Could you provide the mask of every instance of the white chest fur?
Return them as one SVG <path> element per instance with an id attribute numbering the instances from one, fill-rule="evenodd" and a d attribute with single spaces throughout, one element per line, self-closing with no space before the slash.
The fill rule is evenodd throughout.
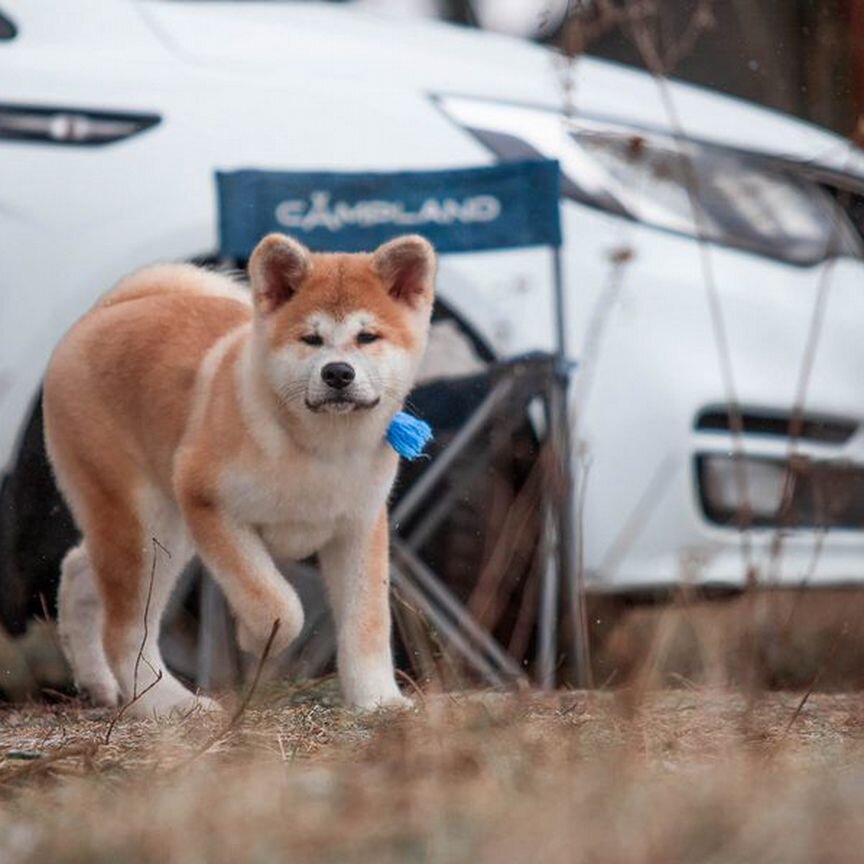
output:
<path id="1" fill-rule="evenodd" d="M 321 458 L 310 454 L 284 461 L 269 458 L 247 470 L 231 469 L 222 477 L 221 489 L 225 502 L 236 519 L 255 526 L 275 557 L 298 560 L 312 555 L 331 539 L 344 533 L 354 524 L 374 521 L 386 501 L 395 473 L 395 461 L 382 449 Z"/>

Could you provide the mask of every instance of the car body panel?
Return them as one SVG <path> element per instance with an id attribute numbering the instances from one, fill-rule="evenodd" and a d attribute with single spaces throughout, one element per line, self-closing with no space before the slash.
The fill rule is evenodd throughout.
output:
<path id="1" fill-rule="evenodd" d="M 59 0 L 0 0 L 0 8 L 21 27 L 17 39 L 0 44 L 0 102 L 155 113 L 161 123 L 124 141 L 98 147 L 0 141 L 0 462 L 9 466 L 51 349 L 67 326 L 121 275 L 148 262 L 213 255 L 217 247 L 214 172 L 221 169 L 398 170 L 489 164 L 493 154 L 439 111 L 433 95 L 449 93 L 560 109 L 564 103 L 561 61 L 545 49 L 501 37 L 422 22 L 389 22 L 364 13 L 314 4 L 133 2 L 129 0 L 81 0 L 74 7 Z M 861 377 L 864 265 L 853 258 L 805 268 L 671 234 L 566 200 L 562 203 L 569 351 L 583 366 L 574 380 L 573 411 L 586 506 L 581 523 L 589 583 L 599 588 L 646 587 L 689 579 L 740 586 L 753 570 L 778 581 L 842 581 L 864 578 L 864 535 L 856 531 L 794 531 L 778 546 L 775 531 L 738 532 L 708 524 L 700 511 L 692 461 L 699 452 L 727 452 L 737 446 L 728 434 L 694 431 L 697 411 L 735 397 L 741 404 L 790 411 L 806 374 L 807 410 L 864 420 L 864 381 Z M 552 265 L 547 249 L 447 257 L 441 267 L 440 296 L 501 357 L 553 346 Z M 783 116 L 686 85 L 668 84 L 684 132 L 701 139 L 864 176 L 863 158 L 834 135 Z M 647 128 L 674 129 L 657 83 L 643 73 L 583 58 L 572 70 L 577 111 Z M 819 458 L 864 463 L 864 440 L 860 433 L 835 448 L 801 441 L 798 451 Z M 747 438 L 744 448 L 758 455 L 786 453 L 789 441 Z M 812 369 L 802 371 L 804 352 L 815 319 L 821 334 Z M 722 373 L 728 359 L 734 394 Z"/>

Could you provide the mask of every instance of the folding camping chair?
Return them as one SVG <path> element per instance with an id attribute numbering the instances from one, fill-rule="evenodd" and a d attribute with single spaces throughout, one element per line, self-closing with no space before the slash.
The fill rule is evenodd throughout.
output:
<path id="1" fill-rule="evenodd" d="M 416 552 L 422 540 L 442 522 L 462 487 L 456 483 L 430 507 L 430 497 L 461 454 L 504 412 L 510 419 L 524 417 L 528 405 L 539 400 L 544 406 L 545 440 L 549 450 L 543 516 L 543 551 L 545 556 L 538 621 L 538 684 L 546 689 L 555 685 L 560 594 L 565 587 L 568 591 L 572 638 L 569 648 L 577 685 L 587 682 L 587 649 L 583 595 L 574 558 L 575 528 L 567 393 L 571 367 L 567 356 L 559 210 L 559 165 L 553 161 L 531 161 L 457 170 L 386 173 L 304 173 L 245 170 L 217 174 L 221 257 L 237 262 L 245 261 L 260 238 L 270 231 L 286 231 L 314 250 L 365 252 L 404 232 L 422 233 L 444 255 L 546 245 L 551 250 L 556 342 L 556 352 L 523 357 L 492 367 L 490 391 L 392 511 L 392 586 L 425 616 L 464 663 L 492 685 L 507 685 L 525 677 L 520 667 Z M 202 686 L 211 683 L 214 658 L 224 637 L 224 608 L 211 585 L 202 593 L 199 667 Z M 399 528 L 415 517 L 410 536 L 403 536 Z"/>

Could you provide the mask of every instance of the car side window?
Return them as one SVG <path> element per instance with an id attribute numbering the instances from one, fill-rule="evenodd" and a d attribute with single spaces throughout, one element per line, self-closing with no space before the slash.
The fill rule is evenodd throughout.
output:
<path id="1" fill-rule="evenodd" d="M 17 34 L 17 29 L 14 23 L 3 13 L 2 9 L 0 9 L 0 41 L 12 40 Z"/>

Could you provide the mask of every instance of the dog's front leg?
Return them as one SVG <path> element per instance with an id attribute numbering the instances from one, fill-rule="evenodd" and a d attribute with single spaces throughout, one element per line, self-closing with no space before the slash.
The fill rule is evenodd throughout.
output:
<path id="1" fill-rule="evenodd" d="M 301 601 L 295 591 L 278 570 L 257 531 L 252 527 L 238 523 L 210 499 L 187 496 L 181 499 L 185 518 L 200 556 L 221 587 L 238 619 L 238 641 L 243 649 L 260 654 L 266 645 L 275 620 L 279 619 L 279 628 L 272 645 L 273 656 L 286 649 L 301 631 L 304 618 Z"/>
<path id="2" fill-rule="evenodd" d="M 402 696 L 395 682 L 391 644 L 391 618 L 389 600 L 389 534 L 385 509 L 371 530 L 366 526 L 356 526 L 332 541 L 319 552 L 319 562 L 329 592 L 337 629 L 337 664 L 344 701 L 349 704 L 362 709 L 393 706 L 409 706 L 411 701 Z"/>

